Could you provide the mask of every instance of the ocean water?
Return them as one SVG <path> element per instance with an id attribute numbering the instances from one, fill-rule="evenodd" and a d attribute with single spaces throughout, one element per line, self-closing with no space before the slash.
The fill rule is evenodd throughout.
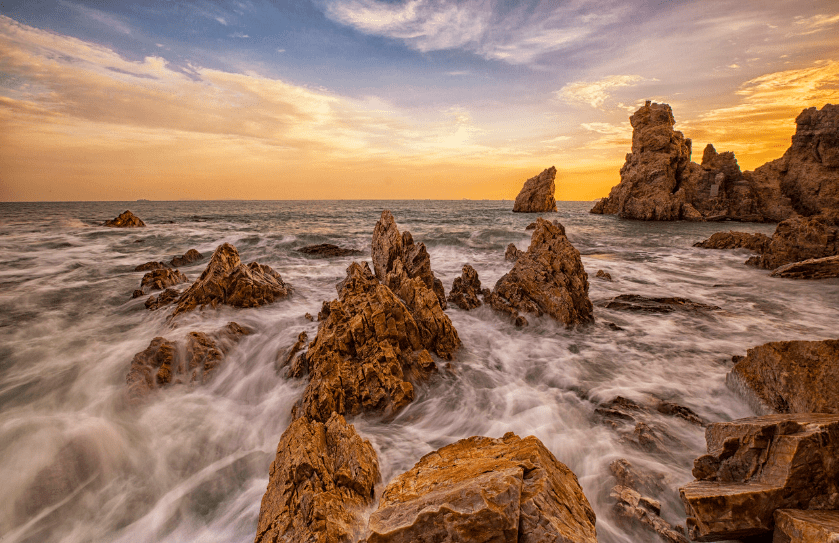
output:
<path id="1" fill-rule="evenodd" d="M 428 246 L 433 270 L 448 290 L 464 263 L 472 265 L 489 288 L 512 267 L 503 257 L 508 242 L 526 250 L 531 234 L 524 229 L 537 216 L 511 213 L 512 202 L 482 201 L 233 202 L 0 203 L 0 535 L 0 541 L 252 542 L 270 463 L 305 382 L 286 379 L 275 370 L 276 360 L 303 330 L 313 339 L 318 325 L 303 318 L 336 297 L 335 287 L 353 258 L 314 259 L 294 251 L 305 244 L 330 243 L 363 250 L 368 261 L 372 231 L 382 209 L 391 209 L 400 227 Z M 649 423 L 668 435 L 666 448 L 648 453 L 624 437 L 633 428 L 611 428 L 594 414 L 598 404 L 620 395 L 640 402 L 655 397 L 685 405 L 711 422 L 754 415 L 749 406 L 723 384 L 733 356 L 769 341 L 837 337 L 839 280 L 793 281 L 770 278 L 767 271 L 744 266 L 748 252 L 701 250 L 691 244 L 726 228 L 771 234 L 774 225 L 631 222 L 588 213 L 591 203 L 560 202 L 557 215 L 588 271 L 597 324 L 572 331 L 547 318 L 528 317 L 531 326 L 521 329 L 485 306 L 467 313 L 453 306 L 446 310 L 464 342 L 450 372 L 417 388 L 417 399 L 391 422 L 364 415 L 351 421 L 378 453 L 384 484 L 436 448 L 471 435 L 533 434 L 576 473 L 598 517 L 597 529 L 600 542 L 658 541 L 654 534 L 625 532 L 609 516 L 610 462 L 618 458 L 665 475 L 666 488 L 659 497 L 666 520 L 684 523 L 676 488 L 691 480 L 692 459 L 705 452 L 703 429 L 677 418 L 651 413 Z M 150 312 L 131 294 L 144 274 L 132 268 L 149 260 L 168 260 L 194 247 L 207 256 L 223 241 L 237 246 L 243 261 L 269 264 L 295 289 L 292 298 L 261 308 L 203 310 L 166 322 L 171 309 Z M 125 404 L 125 379 L 132 357 L 157 336 L 180 340 L 190 330 L 214 331 L 232 320 L 256 330 L 234 349 L 210 383 L 198 387 L 172 386 L 137 408 Z M 719 311 L 699 313 L 639 314 L 604 309 L 596 304 L 617 295 L 630 293 L 654 296 L 680 296 L 721 307 Z M 145 229 L 108 229 L 97 225 L 129 208 L 149 224 Z M 206 259 L 180 270 L 194 281 L 208 263 Z M 598 268 L 611 273 L 613 283 L 594 278 Z"/>

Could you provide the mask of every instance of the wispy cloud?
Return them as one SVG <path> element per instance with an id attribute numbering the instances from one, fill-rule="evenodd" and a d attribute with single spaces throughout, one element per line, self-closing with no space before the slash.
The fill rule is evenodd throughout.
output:
<path id="1" fill-rule="evenodd" d="M 803 34 L 807 35 L 825 30 L 839 23 L 839 14 L 830 15 L 822 14 L 818 14 L 810 17 L 806 17 L 800 16 L 795 18 L 795 25 L 801 29 L 803 29 Z"/>
<path id="2" fill-rule="evenodd" d="M 241 32 L 236 32 L 231 34 L 227 37 L 234 38 L 243 39 L 251 37 L 249 35 Z"/>
<path id="3" fill-rule="evenodd" d="M 614 124 L 602 122 L 593 122 L 591 123 L 584 123 L 580 126 L 587 131 L 599 135 L 582 146 L 585 149 L 596 149 L 598 150 L 620 148 L 618 149 L 629 149 L 632 139 L 632 128 L 629 122 L 623 122 L 618 124 Z"/>
<path id="4" fill-rule="evenodd" d="M 590 105 L 591 107 L 598 108 L 604 104 L 611 96 L 614 90 L 623 87 L 627 87 L 646 80 L 644 77 L 637 75 L 612 75 L 599 80 L 591 82 L 587 81 L 578 81 L 567 84 L 561 89 L 555 93 L 557 97 L 571 103 L 581 103 Z"/>
<path id="5" fill-rule="evenodd" d="M 60 0 L 59 3 L 72 9 L 87 18 L 101 24 L 101 25 L 128 35 L 132 34 L 132 30 L 128 24 L 118 17 L 100 10 L 66 1 Z"/>

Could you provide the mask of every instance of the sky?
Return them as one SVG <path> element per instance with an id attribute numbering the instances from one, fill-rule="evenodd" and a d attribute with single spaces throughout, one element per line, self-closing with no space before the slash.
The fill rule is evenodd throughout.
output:
<path id="1" fill-rule="evenodd" d="M 795 130 L 795 118 L 804 108 L 839 102 L 839 3 L 835 0 L 795 1 L 433 0 L 138 0 L 134 1 L 0 0 L 0 201 L 244 199 L 513 199 L 526 179 L 553 165 L 557 168 L 557 200 L 592 200 L 606 195 L 619 180 L 619 171 L 631 143 L 630 115 L 647 100 L 671 104 L 680 131 L 693 140 L 693 158 L 699 161 L 706 143 L 735 154 L 744 171 L 783 155 Z"/>

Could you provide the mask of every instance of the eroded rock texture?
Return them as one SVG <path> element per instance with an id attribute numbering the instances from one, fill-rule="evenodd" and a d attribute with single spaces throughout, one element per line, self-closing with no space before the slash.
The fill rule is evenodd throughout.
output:
<path id="1" fill-rule="evenodd" d="M 777 227 L 768 245 L 759 257 L 752 259 L 748 262 L 766 269 L 774 269 L 784 265 L 805 260 L 839 255 L 839 215 L 821 215 L 813 217 L 798 217 L 781 222 Z"/>
<path id="2" fill-rule="evenodd" d="M 134 356 L 126 379 L 128 387 L 128 396 L 131 401 L 141 400 L 156 388 L 177 383 L 200 384 L 206 382 L 235 344 L 244 336 L 250 334 L 251 330 L 231 321 L 223 328 L 211 334 L 194 331 L 187 334 L 185 342 L 171 341 L 161 337 L 154 338 L 147 348 Z"/>
<path id="3" fill-rule="evenodd" d="M 557 211 L 555 196 L 555 179 L 557 171 L 555 167 L 552 166 L 539 174 L 527 180 L 515 200 L 513 212 L 553 212 Z"/>
<path id="4" fill-rule="evenodd" d="M 479 296 L 481 293 L 481 283 L 476 270 L 471 265 L 467 264 L 462 267 L 462 273 L 460 277 L 455 278 L 448 299 L 449 302 L 453 303 L 462 309 L 469 310 L 476 308 L 482 305 Z"/>
<path id="5" fill-rule="evenodd" d="M 828 413 L 839 414 L 839 340 L 818 341 L 788 341 L 768 343 L 748 350 L 746 357 L 734 357 L 735 365 L 726 378 L 728 386 L 744 395 L 757 411 L 767 413 Z"/>
<path id="6" fill-rule="evenodd" d="M 198 280 L 189 287 L 179 298 L 172 316 L 206 306 L 229 305 L 235 307 L 255 307 L 267 304 L 286 297 L 291 293 L 291 286 L 283 282 L 281 275 L 268 266 L 253 262 L 247 265 L 241 263 L 237 249 L 225 242 L 216 249 L 207 267 Z"/>
<path id="7" fill-rule="evenodd" d="M 508 542 L 531 543 L 541 542 L 592 543 L 596 542 L 595 515 L 581 489 L 575 475 L 552 455 L 539 440 L 532 436 L 522 439 L 509 432 L 501 440 L 478 436 L 464 439 L 424 456 L 414 467 L 391 482 L 384 491 L 377 510 L 369 518 L 367 543 L 452 542 Z"/>
<path id="8" fill-rule="evenodd" d="M 775 528 L 773 543 L 834 543 L 839 542 L 839 511 L 809 511 L 785 509 L 775 511 Z"/>
<path id="9" fill-rule="evenodd" d="M 510 272 L 499 279 L 487 301 L 494 309 L 511 314 L 518 325 L 527 324 L 526 320 L 520 313 L 546 314 L 570 327 L 577 324 L 593 322 L 593 308 L 588 295 L 588 277 L 583 267 L 579 253 L 567 239 L 564 228 L 558 221 L 550 222 L 539 218 L 528 250 L 520 254 Z"/>
<path id="10" fill-rule="evenodd" d="M 680 494 L 686 510 L 689 535 L 694 541 L 712 541 L 738 539 L 771 533 L 774 528 L 773 514 L 778 509 L 805 509 L 818 510 L 839 508 L 839 464 L 836 460 L 839 449 L 839 415 L 825 414 L 784 414 L 750 418 L 710 425 L 705 431 L 709 454 L 695 459 L 693 474 L 697 480 L 681 488 Z"/>
<path id="11" fill-rule="evenodd" d="M 139 265 L 134 268 L 134 271 L 148 271 L 160 269 L 164 269 L 168 266 L 165 263 L 157 261 L 150 261 L 143 264 Z"/>
<path id="12" fill-rule="evenodd" d="M 124 228 L 145 227 L 145 223 L 139 218 L 133 214 L 130 210 L 126 210 L 114 219 L 108 220 L 103 223 L 103 226 Z"/>
<path id="13" fill-rule="evenodd" d="M 363 527 L 364 509 L 374 501 L 374 486 L 380 479 L 379 467 L 375 452 L 369 441 L 363 440 L 342 416 L 333 413 L 325 423 L 300 418 L 292 422 L 280 438 L 275 459 L 270 466 L 268 487 L 262 499 L 255 543 L 301 542 L 320 543 L 355 543 Z"/>
<path id="14" fill-rule="evenodd" d="M 156 310 L 167 305 L 174 303 L 179 298 L 181 294 L 178 290 L 168 288 L 156 296 L 150 296 L 144 304 L 147 310 Z"/>

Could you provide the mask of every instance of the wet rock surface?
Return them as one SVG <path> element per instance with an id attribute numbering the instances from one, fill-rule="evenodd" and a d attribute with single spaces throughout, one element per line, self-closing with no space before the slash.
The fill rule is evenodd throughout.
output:
<path id="1" fill-rule="evenodd" d="M 139 296 L 144 295 L 153 290 L 163 290 L 181 283 L 188 282 L 188 278 L 176 269 L 166 268 L 149 271 L 145 274 L 141 280 L 139 291 Z M 133 297 L 138 297 L 136 290 Z"/>
<path id="2" fill-rule="evenodd" d="M 108 220 L 103 223 L 103 226 L 110 227 L 125 228 L 146 227 L 145 223 L 139 218 L 133 214 L 130 210 L 126 210 L 114 219 Z"/>
<path id="3" fill-rule="evenodd" d="M 462 267 L 462 273 L 460 277 L 455 278 L 447 300 L 464 310 L 469 310 L 474 309 L 482 305 L 479 296 L 481 293 L 481 283 L 476 270 L 471 265 L 467 264 Z"/>
<path id="4" fill-rule="evenodd" d="M 729 387 L 741 393 L 758 412 L 769 413 L 828 413 L 839 414 L 839 340 L 818 341 L 788 341 L 768 343 L 748 350 L 746 357 L 734 357 L 735 365 L 727 376 L 726 381 Z"/>
<path id="5" fill-rule="evenodd" d="M 775 511 L 775 527 L 773 543 L 834 543 L 839 540 L 839 511 L 810 511 L 787 509 Z"/>
<path id="6" fill-rule="evenodd" d="M 369 518 L 367 543 L 386 543 L 428 541 L 469 543 L 490 541 L 530 543 L 554 541 L 588 543 L 596 542 L 595 516 L 574 474 L 551 454 L 537 438 L 531 436 L 523 439 L 509 432 L 502 438 L 472 437 L 453 443 L 423 457 L 415 466 L 392 481 L 384 491 L 377 510 Z"/>
<path id="7" fill-rule="evenodd" d="M 805 260 L 778 267 L 769 275 L 776 277 L 796 279 L 817 279 L 834 278 L 839 277 L 839 255 L 821 258 Z"/>
<path id="8" fill-rule="evenodd" d="M 324 258 L 359 255 L 363 252 L 358 250 L 340 247 L 332 244 L 320 244 L 307 246 L 296 249 L 297 251 L 307 255 Z"/>
<path id="9" fill-rule="evenodd" d="M 552 166 L 539 174 L 527 180 L 515 200 L 513 212 L 556 212 L 555 187 L 556 168 Z"/>
<path id="10" fill-rule="evenodd" d="M 185 254 L 181 256 L 177 256 L 173 257 L 169 264 L 175 268 L 189 265 L 202 259 L 203 255 L 195 249 L 189 249 Z"/>
<path id="11" fill-rule="evenodd" d="M 620 295 L 609 300 L 598 304 L 605 308 L 614 310 L 651 313 L 670 313 L 676 311 L 684 311 L 697 312 L 713 311 L 721 309 L 717 306 L 695 302 L 686 298 L 674 297 L 649 297 L 633 294 L 627 294 L 625 295 Z"/>
<path id="12" fill-rule="evenodd" d="M 288 378 L 299 378 L 308 373 L 308 363 L 303 349 L 307 346 L 308 338 L 308 334 L 304 331 L 299 334 L 297 341 L 278 359 L 278 369 L 286 369 L 285 376 Z"/>
<path id="13" fill-rule="evenodd" d="M 655 454 L 665 454 L 670 450 L 683 448 L 685 444 L 670 434 L 666 425 L 661 423 L 661 416 L 677 418 L 698 426 L 703 426 L 707 423 L 692 410 L 678 404 L 653 397 L 646 398 L 642 401 L 638 401 L 619 396 L 600 404 L 594 410 L 596 420 L 614 430 L 620 437 L 620 441 L 644 452 Z"/>
<path id="14" fill-rule="evenodd" d="M 174 303 L 181 296 L 181 292 L 175 289 L 168 288 L 156 296 L 151 296 L 146 300 L 145 305 L 146 309 L 152 310 L 156 310 L 167 305 Z"/>
<path id="15" fill-rule="evenodd" d="M 771 241 L 769 237 L 760 233 L 751 234 L 743 232 L 730 231 L 716 233 L 706 240 L 694 244 L 694 247 L 713 249 L 735 249 L 744 248 L 755 252 L 762 253 L 766 251 Z"/>
<path id="16" fill-rule="evenodd" d="M 600 279 L 611 282 L 613 280 L 612 279 L 611 275 L 603 270 L 598 270 L 595 276 Z"/>
<path id="17" fill-rule="evenodd" d="M 693 474 L 697 480 L 679 489 L 685 507 L 690 538 L 696 541 L 716 541 L 770 535 L 775 526 L 773 515 L 779 509 L 829 510 L 839 508 L 839 464 L 835 460 L 839 451 L 839 415 L 825 414 L 784 414 L 750 418 L 710 425 L 706 430 L 708 454 L 695 459 Z"/>
<path id="18" fill-rule="evenodd" d="M 247 265 L 241 263 L 237 249 L 228 243 L 224 243 L 216 249 L 207 267 L 198 280 L 189 287 L 179 298 L 173 316 L 207 306 L 228 305 L 235 307 L 255 307 L 271 303 L 286 297 L 291 293 L 291 286 L 283 282 L 281 275 L 268 266 L 253 262 Z"/>
<path id="19" fill-rule="evenodd" d="M 528 323 L 520 313 L 534 313 L 539 316 L 546 314 L 569 327 L 578 324 L 593 322 L 593 308 L 588 296 L 588 277 L 583 267 L 580 254 L 567 239 L 564 227 L 556 221 L 550 222 L 539 218 L 528 250 L 519 256 L 510 272 L 499 279 L 487 301 L 494 309 L 510 314 L 519 326 Z"/>
<path id="20" fill-rule="evenodd" d="M 375 452 L 369 441 L 362 439 L 340 414 L 332 414 L 325 423 L 300 418 L 292 422 L 283 434 L 278 444 L 276 456 L 270 467 L 268 486 L 261 503 L 255 543 L 281 542 L 352 543 L 357 541 L 363 529 L 364 511 L 374 501 L 374 487 L 380 480 L 379 467 Z"/>

